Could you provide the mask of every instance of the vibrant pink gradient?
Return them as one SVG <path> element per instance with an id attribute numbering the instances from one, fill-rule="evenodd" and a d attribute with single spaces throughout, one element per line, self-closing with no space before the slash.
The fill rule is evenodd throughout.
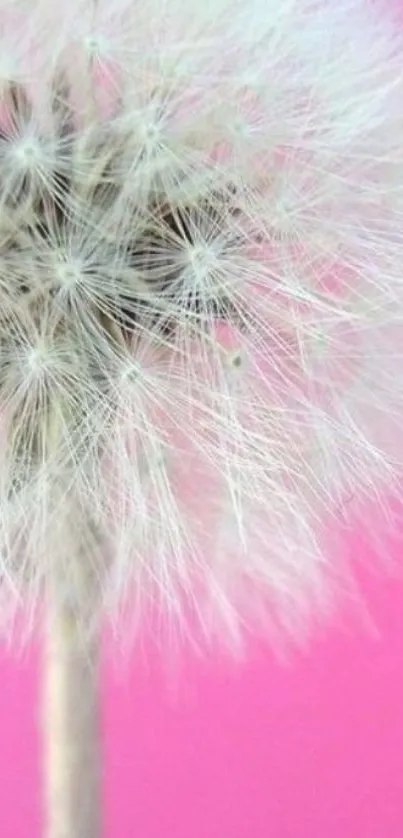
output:
<path id="1" fill-rule="evenodd" d="M 106 820 L 105 838 L 403 838 L 403 582 L 366 579 L 365 588 L 375 633 L 349 623 L 332 627 L 303 654 L 296 654 L 281 664 L 259 649 L 241 666 L 218 659 L 185 664 L 166 677 L 151 650 L 137 654 L 129 664 L 123 660 L 119 672 L 110 666 L 104 672 L 105 796 Z M 40 838 L 40 762 L 37 711 L 39 660 L 35 647 L 16 659 L 15 650 L 2 652 L 0 660 L 0 824 L 3 838 Z M 396 560 L 403 554 L 402 545 L 396 547 Z M 403 15 L 403 1 L 395 4 Z M 396 3 L 385 0 L 387 8 Z"/>
<path id="2" fill-rule="evenodd" d="M 376 632 L 345 618 L 315 640 L 309 651 L 296 653 L 281 663 L 257 647 L 243 665 L 212 659 L 168 664 L 162 672 L 155 651 L 142 649 L 131 660 L 105 665 L 103 720 L 105 739 L 105 791 L 106 823 L 105 838 L 361 838 L 401 838 L 403 830 L 403 581 L 385 583 L 373 578 L 366 582 L 367 598 Z M 37 726 L 38 659 L 35 650 L 17 659 L 4 651 L 0 663 L 0 697 L 0 804 L 2 835 L 7 838 L 40 838 L 39 738 Z"/>
<path id="3" fill-rule="evenodd" d="M 310 652 L 293 656 L 282 664 L 257 651 L 244 667 L 217 662 L 191 664 L 177 673 L 171 693 L 151 661 L 148 668 L 140 661 L 131 670 L 124 686 L 116 677 L 110 677 L 105 704 L 107 775 L 107 838 L 164 838 L 350 838 L 402 838 L 403 824 L 403 584 L 381 584 L 374 579 L 367 589 L 379 635 L 350 627 L 329 630 L 326 637 L 318 638 Z"/>

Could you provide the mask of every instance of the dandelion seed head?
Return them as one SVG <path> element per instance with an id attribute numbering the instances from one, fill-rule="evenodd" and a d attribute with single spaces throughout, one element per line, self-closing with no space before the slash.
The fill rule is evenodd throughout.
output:
<path id="1" fill-rule="evenodd" d="M 39 602 L 55 567 L 86 631 L 104 614 L 133 613 L 137 623 L 151 607 L 186 631 L 197 623 L 203 635 L 238 640 L 248 625 L 303 633 L 312 618 L 326 611 L 349 575 L 342 551 L 334 551 L 327 524 L 344 531 L 360 518 L 367 528 L 372 504 L 389 517 L 389 498 L 399 490 L 403 465 L 400 424 L 403 413 L 403 284 L 401 278 L 403 183 L 400 43 L 390 21 L 365 0 L 296 2 L 221 0 L 211 3 L 73 0 L 66 8 L 43 0 L 0 3 L 0 582 L 5 615 L 13 598 Z"/>

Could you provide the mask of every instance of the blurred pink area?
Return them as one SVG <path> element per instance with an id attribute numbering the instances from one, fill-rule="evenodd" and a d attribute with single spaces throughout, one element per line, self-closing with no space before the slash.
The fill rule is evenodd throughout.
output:
<path id="1" fill-rule="evenodd" d="M 103 712 L 105 760 L 105 838 L 273 838 L 402 838 L 403 824 L 403 581 L 387 582 L 372 577 L 365 585 L 372 624 L 342 618 L 314 641 L 307 651 L 290 653 L 283 663 L 256 646 L 242 665 L 211 657 L 163 667 L 152 648 L 139 650 L 130 658 L 105 662 Z M 0 665 L 0 738 L 1 742 L 0 785 L 1 834 L 8 838 L 40 838 L 39 734 L 37 729 L 38 655 L 34 649 L 19 657 L 3 649 Z"/>
<path id="2" fill-rule="evenodd" d="M 188 661 L 173 669 L 162 669 L 154 649 L 137 651 L 130 660 L 104 664 L 103 694 L 105 838 L 403 838 L 403 582 L 371 577 L 364 582 L 371 622 L 343 621 L 342 615 L 303 652 L 292 652 L 284 662 L 257 646 L 242 665 L 214 657 Z M 19 656 L 3 647 L 0 659 L 0 821 L 3 838 L 40 838 L 40 766 L 38 710 L 39 654 L 34 647 Z M 396 559 L 403 548 L 396 545 Z"/>

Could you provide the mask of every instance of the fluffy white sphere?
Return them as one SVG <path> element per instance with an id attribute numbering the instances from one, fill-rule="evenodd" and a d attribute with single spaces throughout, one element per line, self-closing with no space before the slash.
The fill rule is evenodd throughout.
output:
<path id="1" fill-rule="evenodd" d="M 0 542 L 4 602 L 37 600 L 55 569 L 85 626 L 106 609 L 128 606 L 139 617 L 152 603 L 170 619 L 197 621 L 207 635 L 236 638 L 245 620 L 292 627 L 320 610 L 332 596 L 344 557 L 329 544 L 328 527 L 344 528 L 374 504 L 386 511 L 402 477 L 403 357 L 403 134 L 401 42 L 390 21 L 367 0 L 210 0 L 72 1 L 67 4 L 39 0 L 0 5 L 0 397 L 1 411 Z"/>

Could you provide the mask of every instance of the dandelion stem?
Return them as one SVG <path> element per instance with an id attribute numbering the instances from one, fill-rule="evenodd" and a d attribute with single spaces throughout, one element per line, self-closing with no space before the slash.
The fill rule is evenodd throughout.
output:
<path id="1" fill-rule="evenodd" d="M 84 645 L 74 611 L 64 603 L 57 586 L 57 579 L 53 579 L 49 589 L 45 645 L 43 710 L 44 716 L 44 764 L 46 838 L 98 838 L 100 831 L 99 781 L 98 690 L 98 652 L 96 638 Z"/>

